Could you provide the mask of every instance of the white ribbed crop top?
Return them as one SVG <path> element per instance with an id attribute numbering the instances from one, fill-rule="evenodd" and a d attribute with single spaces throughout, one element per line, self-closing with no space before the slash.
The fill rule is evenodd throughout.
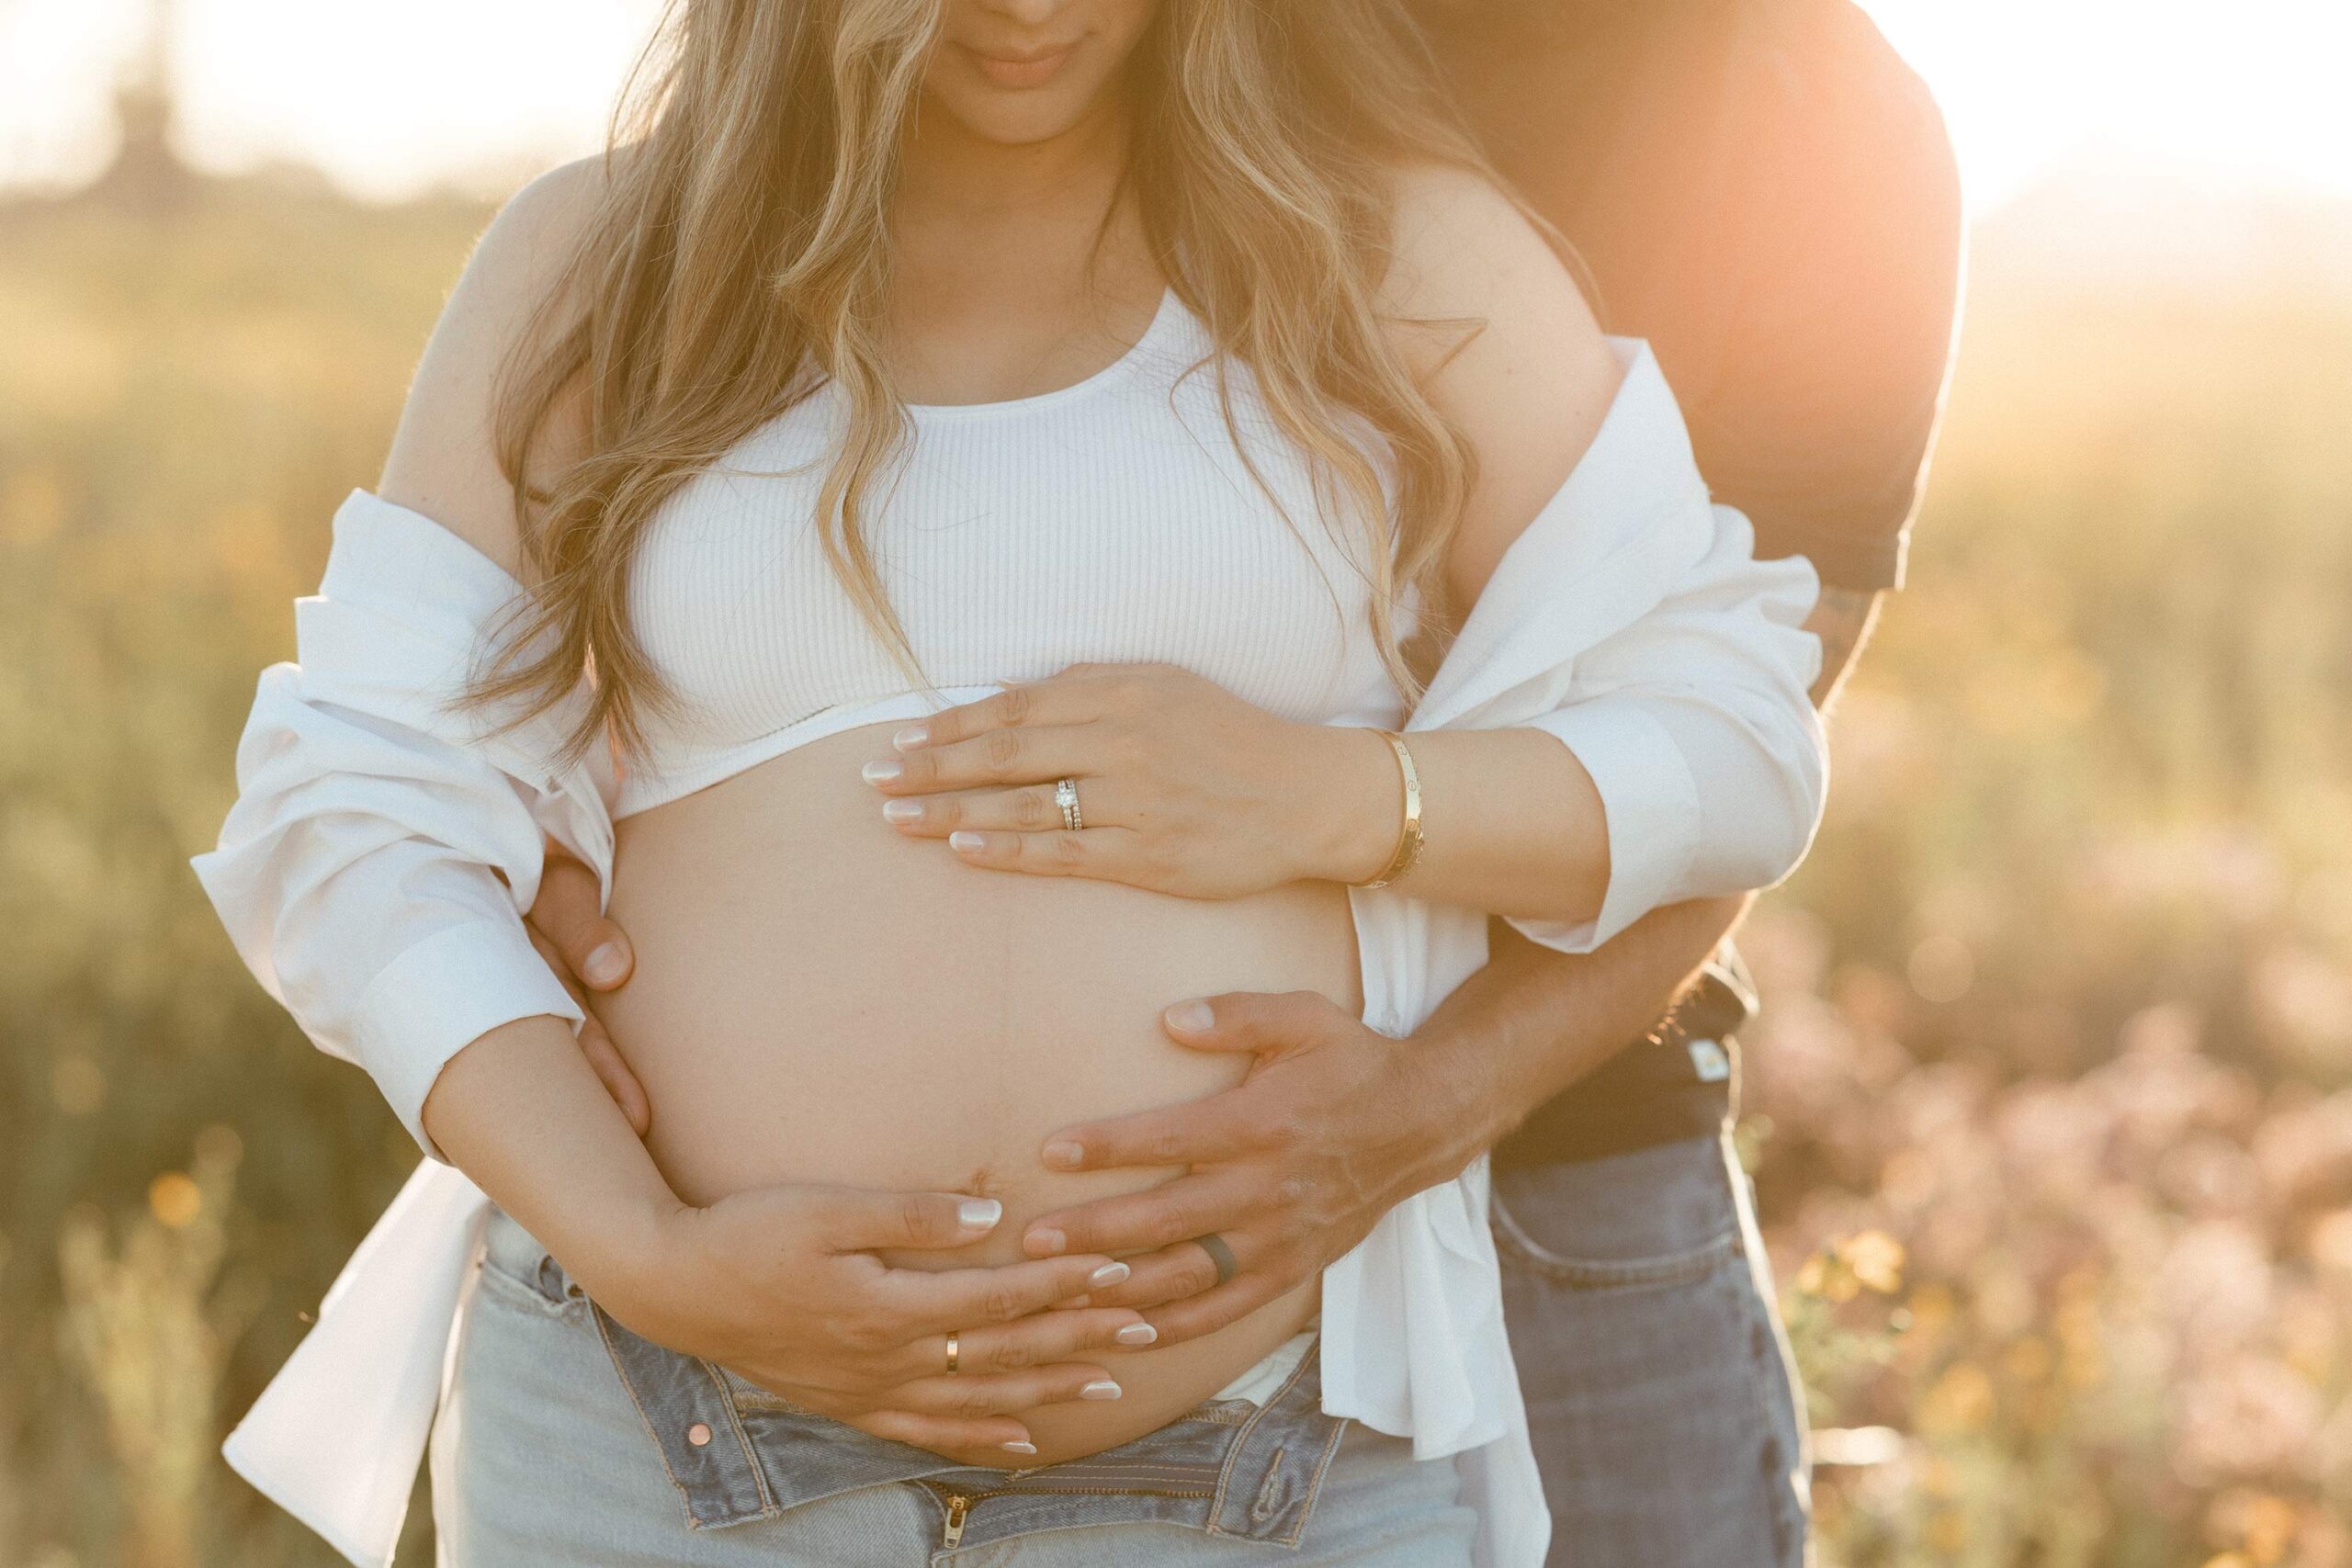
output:
<path id="1" fill-rule="evenodd" d="M 999 403 L 910 406 L 912 432 L 896 478 L 878 488 L 865 526 L 876 569 L 932 690 L 918 691 L 859 613 L 827 560 L 815 504 L 840 431 L 845 400 L 827 387 L 755 431 L 666 501 L 639 547 L 629 611 L 647 654 L 680 700 L 674 716 L 648 723 L 644 756 L 624 773 L 615 818 L 662 805 L 838 731 L 976 699 L 1004 680 L 1039 679 L 1078 662 L 1165 662 L 1194 671 L 1268 711 L 1303 721 L 1396 725 L 1403 709 L 1369 631 L 1370 592 L 1353 525 L 1326 526 L 1306 458 L 1275 431 L 1247 367 L 1228 363 L 1227 379 L 1247 464 L 1220 411 L 1210 333 L 1170 291 L 1142 338 L 1109 368 L 1057 391 Z"/>

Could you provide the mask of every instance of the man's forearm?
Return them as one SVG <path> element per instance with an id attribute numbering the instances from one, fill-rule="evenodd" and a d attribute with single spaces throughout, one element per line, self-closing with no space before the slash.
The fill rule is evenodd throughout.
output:
<path id="1" fill-rule="evenodd" d="M 1657 1025 L 1745 912 L 1753 895 L 1675 904 L 1654 911 L 1596 952 L 1570 955 L 1542 947 L 1496 921 L 1490 962 L 1451 994 L 1413 1036 L 1430 1093 L 1451 1108 L 1455 1134 L 1440 1156 L 1440 1180 L 1507 1135 L 1540 1106 Z"/>
<path id="2" fill-rule="evenodd" d="M 1434 1103 L 1447 1106 L 1453 1133 L 1439 1157 L 1439 1180 L 1509 1134 L 1539 1107 L 1657 1026 L 1754 901 L 1751 895 L 1676 904 L 1657 909 L 1595 953 L 1565 955 L 1530 942 L 1501 921 L 1493 921 L 1490 962 L 1447 998 L 1414 1037 L 1430 1050 L 1418 1059 Z M 1822 640 L 1822 670 L 1812 694 L 1826 711 L 1874 625 L 1881 594 L 1826 586 L 1805 626 Z"/>

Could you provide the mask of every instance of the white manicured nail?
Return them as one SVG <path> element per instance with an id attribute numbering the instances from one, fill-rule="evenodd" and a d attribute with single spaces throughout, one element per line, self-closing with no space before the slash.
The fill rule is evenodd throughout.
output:
<path id="1" fill-rule="evenodd" d="M 1132 1347 L 1145 1346 L 1155 1342 L 1158 1337 L 1157 1328 L 1147 1323 L 1138 1323 L 1121 1327 L 1114 1335 L 1114 1339 L 1117 1343 Z"/>
<path id="2" fill-rule="evenodd" d="M 898 761 L 885 760 L 868 762 L 861 770 L 861 777 L 870 784 L 878 784 L 897 780 L 903 775 L 903 765 Z"/>
<path id="3" fill-rule="evenodd" d="M 928 739 L 928 728 L 922 725 L 913 725 L 903 728 L 895 733 L 891 739 L 894 748 L 903 752 L 925 745 Z"/>
<path id="4" fill-rule="evenodd" d="M 1016 1440 L 1007 1442 L 1001 1445 L 1003 1449 L 1013 1453 L 1025 1456 L 1035 1456 L 1038 1450 L 1033 1443 Z"/>
<path id="5" fill-rule="evenodd" d="M 1100 1380 L 1087 1383 L 1082 1387 L 1080 1396 L 1082 1400 L 1098 1401 L 1116 1400 L 1121 1397 L 1123 1391 L 1118 1383 L 1107 1380 Z"/>
<path id="6" fill-rule="evenodd" d="M 958 1209 L 959 1223 L 964 1228 L 973 1230 L 985 1230 L 992 1228 L 1000 1222 L 1003 1210 L 1000 1201 L 981 1198 L 971 1198 L 960 1201 Z"/>
<path id="7" fill-rule="evenodd" d="M 1124 1281 L 1131 1275 L 1130 1266 L 1122 1261 L 1114 1261 L 1096 1269 L 1089 1277 L 1089 1285 L 1095 1289 L 1106 1288 Z"/>
<path id="8" fill-rule="evenodd" d="M 920 819 L 925 808 L 920 800 L 905 798 L 894 798 L 885 802 L 881 809 L 885 819 L 893 824 L 911 823 Z"/>
<path id="9" fill-rule="evenodd" d="M 950 834 L 948 840 L 951 848 L 961 852 L 975 852 L 984 849 L 986 840 L 982 833 L 967 830 L 957 830 Z"/>

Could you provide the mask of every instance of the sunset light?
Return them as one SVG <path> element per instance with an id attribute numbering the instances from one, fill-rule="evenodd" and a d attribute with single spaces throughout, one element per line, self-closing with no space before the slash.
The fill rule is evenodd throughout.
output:
<path id="1" fill-rule="evenodd" d="M 760 1562 L 1173 1568 L 1280 1560 L 1363 1568 L 2352 1568 L 2352 0 L 0 0 L 0 1568 L 521 1568 Z M 595 160 L 640 60 L 659 92 L 619 158 Z"/>
<path id="2" fill-rule="evenodd" d="M 648 0 L 360 0 L 328 6 L 292 0 L 179 0 L 170 28 L 187 154 L 200 166 L 225 172 L 279 158 L 315 163 L 358 194 L 391 198 L 443 181 L 493 193 L 532 169 L 595 146 L 614 91 L 653 13 Z M 2342 91 L 2341 63 L 2352 55 L 2352 8 L 2314 0 L 2247 0 L 2225 8 L 2182 0 L 1866 0 L 1865 7 L 1938 92 L 1960 147 L 1973 209 L 1984 211 L 2043 175 L 2091 163 L 2178 169 L 2223 183 L 2307 187 L 2352 196 L 2352 96 Z M 106 85 L 119 62 L 135 53 L 148 7 L 138 0 L 0 0 L 0 184 L 67 184 L 102 165 L 110 141 Z"/>

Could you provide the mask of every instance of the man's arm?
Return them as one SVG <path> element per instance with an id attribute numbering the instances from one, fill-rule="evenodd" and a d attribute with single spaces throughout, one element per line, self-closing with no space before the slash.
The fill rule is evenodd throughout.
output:
<path id="1" fill-rule="evenodd" d="M 1832 712 L 1836 698 L 1874 628 L 1883 592 L 1824 584 L 1819 600 L 1805 624 L 1822 643 L 1821 671 L 1810 694 L 1815 705 L 1826 718 Z"/>
<path id="2" fill-rule="evenodd" d="M 1530 942 L 1503 921 L 1491 922 L 1489 964 L 1454 990 L 1415 1034 L 1425 1071 L 1453 1086 L 1466 1153 L 1438 1157 L 1433 1180 L 1445 1179 L 1518 1127 L 1532 1111 L 1637 1041 L 1653 1034 L 1755 901 L 1753 894 L 1672 905 L 1654 911 L 1599 950 L 1584 954 L 1560 953 Z M 1822 671 L 1812 690 L 1815 705 L 1827 714 L 1875 621 L 1882 593 L 1826 587 L 1805 626 L 1823 641 Z"/>
<path id="3" fill-rule="evenodd" d="M 1576 48 L 1493 30 L 1503 50 L 1453 51 L 1464 105 L 1486 127 L 1503 163 L 1564 230 L 1621 264 L 1603 284 L 1636 307 L 1618 326 L 1653 339 L 1672 379 L 1688 351 L 1695 382 L 1731 389 L 1709 412 L 1700 464 L 1723 496 L 1756 521 L 1761 555 L 1807 554 L 1831 580 L 1808 624 L 1824 644 L 1814 703 L 1826 712 L 1870 629 L 1881 588 L 1897 582 L 1902 531 L 1924 473 L 1950 355 L 1960 256 L 1961 206 L 1949 143 L 1931 101 L 1857 11 L 1840 6 L 1803 13 L 1826 32 L 1793 56 L 1821 67 L 1766 73 L 1739 126 L 1740 145 L 1703 144 L 1707 171 L 1742 170 L 1746 224 L 1724 211 L 1711 183 L 1700 223 L 1680 204 L 1597 206 L 1545 176 L 1583 181 L 1590 120 L 1563 118 Z M 1087 1150 L 1081 1164 L 1116 1164 L 1122 1147 L 1193 1165 L 1193 1172 L 1151 1192 L 1033 1221 L 1030 1247 L 1161 1246 L 1110 1299 L 1149 1307 L 1164 1336 L 1178 1339 L 1230 1320 L 1354 1245 L 1389 1203 L 1447 1175 L 1652 1026 L 1734 925 L 1747 899 L 1662 908 L 1589 955 L 1559 955 L 1510 934 L 1497 939 L 1488 967 L 1464 984 L 1409 1042 L 1385 1042 L 1334 1009 L 1274 998 L 1213 998 L 1210 1031 L 1169 1032 L 1189 1043 L 1265 1052 L 1244 1086 L 1210 1102 L 1056 1136 Z M 1700 187 L 1657 173 L 1678 168 L 1673 106 L 1648 100 L 1657 81 L 1644 76 L 1645 107 L 1662 118 L 1618 122 L 1605 142 L 1625 180 L 1668 193 Z M 1741 300 L 1736 313 L 1704 309 L 1686 292 L 1695 267 L 1659 265 L 1677 233 L 1706 234 L 1702 264 Z M 1214 1269 L 1200 1247 L 1165 1243 L 1214 1230 L 1233 1248 L 1241 1273 L 1213 1290 Z M 1425 10 L 1461 12 L 1463 37 L 1487 36 L 1494 9 L 1431 0 Z M 1737 344 L 1710 338 L 1725 316 L 1752 323 Z M 1742 26 L 1773 28 L 1775 8 L 1749 8 Z M 1585 222 L 1628 224 L 1615 244 Z M 1791 192 L 1813 192 L 1801 221 L 1792 217 Z M 1646 137 L 1657 160 L 1634 162 Z"/>
<path id="4" fill-rule="evenodd" d="M 1213 1332 L 1301 1283 L 1355 1246 L 1396 1202 L 1455 1175 L 1549 1100 L 1657 1026 L 1753 901 L 1747 895 L 1657 908 L 1594 953 L 1567 955 L 1532 943 L 1498 923 L 1489 963 L 1453 991 L 1410 1038 L 1392 1041 L 1319 996 L 1234 994 L 1206 999 L 1206 1027 L 1187 1027 L 1199 1002 L 1170 1008 L 1164 1021 L 1171 1037 L 1194 1049 L 1252 1052 L 1260 1061 L 1241 1086 L 1204 1100 L 1057 1133 L 1042 1151 L 1046 1165 L 1065 1170 L 1146 1165 L 1189 1165 L 1188 1174 L 1150 1190 L 1037 1216 L 1023 1235 L 1032 1257 L 1078 1250 L 1129 1255 L 1130 1279 L 1091 1301 L 1143 1308 L 1166 1344 Z M 1832 700 L 1874 620 L 1878 593 L 1826 589 L 1806 625 L 1824 643 L 1815 703 Z M 1234 1254 L 1236 1277 L 1218 1285 L 1213 1260 L 1189 1239 L 1214 1231 Z"/>

